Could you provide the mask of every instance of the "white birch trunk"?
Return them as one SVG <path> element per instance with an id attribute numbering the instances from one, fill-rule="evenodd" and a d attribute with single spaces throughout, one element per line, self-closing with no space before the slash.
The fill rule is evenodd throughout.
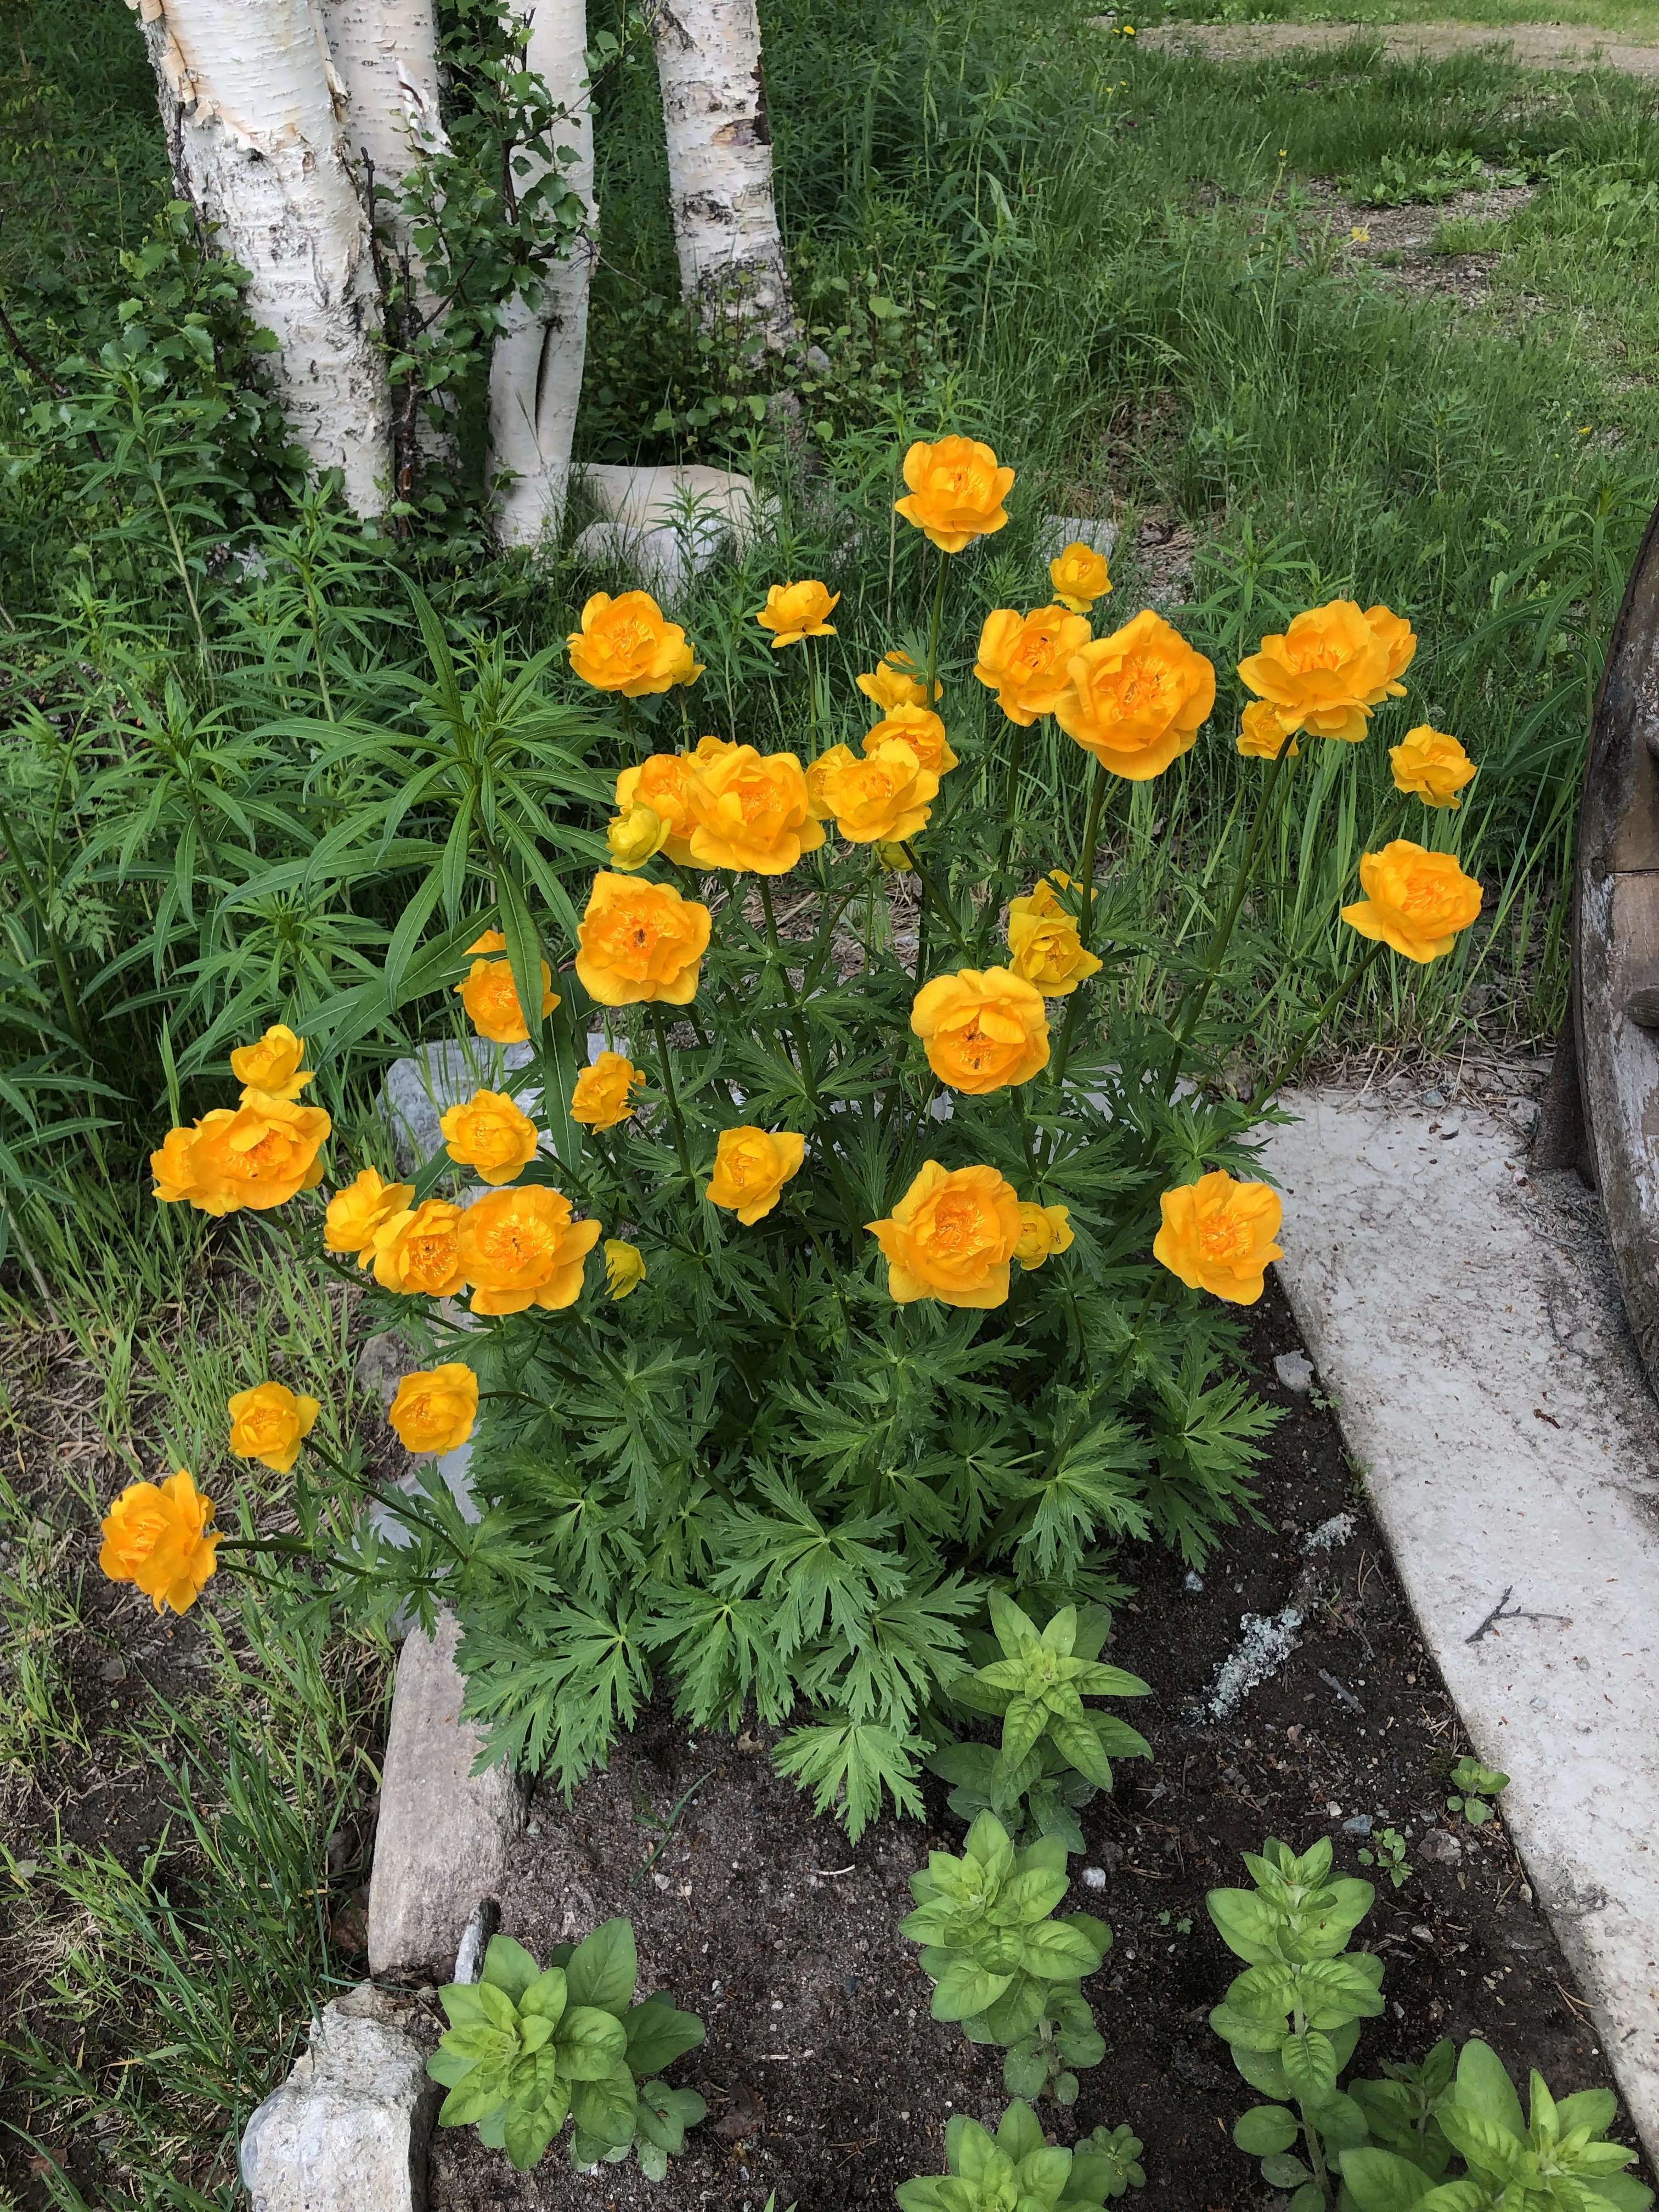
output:
<path id="1" fill-rule="evenodd" d="M 584 367 L 592 250 L 593 155 L 592 112 L 586 83 L 585 0 L 536 0 L 526 60 L 567 113 L 554 132 L 555 143 L 568 146 L 578 157 L 563 180 L 583 203 L 583 228 L 544 278 L 535 307 L 517 294 L 505 309 L 506 327 L 493 348 L 489 400 L 489 477 L 512 476 L 495 495 L 496 532 L 503 544 L 533 544 L 560 525 L 568 493 L 574 432 Z"/>
<path id="2" fill-rule="evenodd" d="M 684 295 L 699 301 L 706 324 L 733 307 L 738 320 L 761 330 L 769 344 L 782 349 L 797 336 L 775 204 L 771 141 L 766 107 L 759 26 L 755 0 L 665 0 L 652 16 L 664 114 L 672 219 Z"/>
<path id="3" fill-rule="evenodd" d="M 292 433 L 317 469 L 341 469 L 345 498 L 356 513 L 374 515 L 384 507 L 391 472 L 390 418 L 369 229 L 342 154 L 337 101 L 340 90 L 314 0 L 131 0 L 144 23 L 178 186 L 218 228 L 221 246 L 252 273 L 246 301 L 252 317 L 276 334 L 275 380 Z"/>
<path id="4" fill-rule="evenodd" d="M 346 96 L 341 131 L 348 163 L 358 177 L 365 207 L 370 204 L 360 166 L 366 156 L 376 188 L 388 187 L 395 198 L 380 209 L 377 220 L 410 270 L 410 304 L 422 328 L 431 328 L 442 317 L 443 301 L 426 282 L 410 236 L 414 225 L 397 210 L 396 198 L 418 160 L 448 151 L 441 118 L 435 0 L 320 0 L 329 51 Z M 392 396 L 395 412 L 411 405 L 417 410 L 412 424 L 404 419 L 393 443 L 405 469 L 413 459 L 411 446 L 443 465 L 453 465 L 453 395 L 445 395 L 445 428 L 434 425 L 424 398 L 400 392 Z M 412 487 L 399 483 L 400 495 Z"/>

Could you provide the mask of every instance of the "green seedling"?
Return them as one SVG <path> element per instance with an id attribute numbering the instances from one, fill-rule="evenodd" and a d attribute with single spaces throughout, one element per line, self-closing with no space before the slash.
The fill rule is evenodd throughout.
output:
<path id="1" fill-rule="evenodd" d="M 1373 1848 L 1361 1847 L 1356 1854 L 1360 1864 L 1376 1867 L 1388 1876 L 1394 1888 L 1401 1887 L 1414 1871 L 1408 1860 L 1406 1839 L 1397 1830 L 1388 1826 L 1373 1841 Z"/>
<path id="2" fill-rule="evenodd" d="M 996 1590 L 988 1601 L 995 1643 L 978 1638 L 979 1656 L 1000 1646 L 1000 1655 L 951 1685 L 953 1704 L 1002 1719 L 1000 1747 L 969 1742 L 947 1743 L 927 1757 L 929 1769 L 954 1784 L 949 1801 L 951 1809 L 968 1820 L 987 1809 L 995 1812 L 1017 1838 L 1025 1832 L 1059 1837 L 1068 1851 L 1082 1851 L 1084 1840 L 1075 1811 L 1112 1783 L 1111 1759 L 1151 1755 L 1144 1736 L 1115 1717 L 1091 1711 L 1083 1705 L 1085 1696 L 1133 1697 L 1149 1693 L 1145 1680 L 1098 1660 L 1110 1618 L 1103 1607 L 1063 1607 L 1040 1632 L 1019 1605 Z"/>
<path id="3" fill-rule="evenodd" d="M 1064 1846 L 1048 1836 L 1018 1853 L 1000 1820 L 987 1811 L 973 1821 L 962 1856 L 931 1852 L 927 1868 L 909 1878 L 916 1906 L 900 1924 L 901 1933 L 921 1945 L 921 1963 L 935 1984 L 931 2015 L 939 2021 L 959 2021 L 971 2041 L 1009 2046 L 1018 2045 L 1038 2030 L 1050 1993 L 1057 1985 L 1075 1990 L 1081 1978 L 1097 1971 L 1111 1943 L 1111 1930 L 1092 1915 L 1075 1914 L 1056 1922 L 1051 1916 L 1068 1888 Z"/>
<path id="4" fill-rule="evenodd" d="M 1098 2066 L 1105 2054 L 1105 2042 L 1095 2027 L 1091 2010 L 1076 1984 L 1052 1984 L 1045 1995 L 1042 2012 L 1032 2032 L 1008 2048 L 1003 2064 L 1003 2084 L 1011 2094 L 1033 2101 L 1047 2093 L 1060 2106 L 1074 2104 L 1079 2089 L 1076 2071 Z"/>
<path id="5" fill-rule="evenodd" d="M 535 2166 L 568 2116 L 574 2122 L 570 2156 L 576 2169 L 624 2160 L 632 2148 L 647 2179 L 662 2179 L 669 2156 L 684 2150 L 686 2129 L 702 2119 L 707 2107 L 698 2094 L 649 2077 L 704 2040 L 703 2024 L 661 1993 L 634 2004 L 638 1956 L 630 1923 L 615 1917 L 577 1945 L 556 1945 L 545 1971 L 513 1938 L 492 1937 L 479 1983 L 449 1984 L 440 1992 L 450 2025 L 427 2069 L 448 2092 L 438 2116 L 440 2126 L 476 2125 L 485 2146 L 505 2150 L 516 2170 Z"/>
<path id="6" fill-rule="evenodd" d="M 1030 2106 L 1018 2099 L 1009 2105 L 994 2136 L 965 2114 L 952 2117 L 946 2131 L 946 2175 L 911 2179 L 895 2191 L 902 2212 L 1086 2212 L 1144 2185 L 1144 2172 L 1136 2161 L 1141 2145 L 1125 2126 L 1110 2131 L 1100 2126 L 1073 2151 L 1045 2143 L 1042 2125 Z"/>
<path id="7" fill-rule="evenodd" d="M 1510 1777 L 1467 1755 L 1460 1759 L 1449 1777 L 1455 1792 L 1446 1798 L 1447 1809 L 1455 1814 L 1460 1813 L 1471 1826 L 1479 1826 L 1492 1820 L 1494 1808 L 1486 1800 L 1496 1796 L 1509 1785 Z"/>

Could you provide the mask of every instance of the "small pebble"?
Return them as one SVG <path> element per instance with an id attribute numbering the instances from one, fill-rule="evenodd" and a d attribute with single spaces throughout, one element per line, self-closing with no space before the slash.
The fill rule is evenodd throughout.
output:
<path id="1" fill-rule="evenodd" d="M 1310 1389 L 1314 1377 L 1312 1363 L 1302 1352 L 1291 1351 L 1276 1356 L 1273 1362 L 1274 1370 L 1281 1385 L 1293 1393 L 1304 1394 Z"/>
<path id="2" fill-rule="evenodd" d="M 1417 1845 L 1417 1855 L 1419 1859 L 1431 1864 L 1455 1866 L 1462 1854 L 1462 1847 L 1458 1838 L 1437 1825 L 1428 1829 Z"/>
<path id="3" fill-rule="evenodd" d="M 1205 1586 L 1203 1577 L 1194 1571 L 1188 1571 L 1184 1578 L 1184 1587 L 1189 1593 L 1199 1594 L 1202 1592 Z"/>
<path id="4" fill-rule="evenodd" d="M 1434 1942 L 1433 1933 L 1427 1925 L 1417 1924 L 1411 1929 L 1412 1936 L 1420 1943 L 1431 1947 Z"/>
<path id="5" fill-rule="evenodd" d="M 128 1670 L 125 1660 L 120 1655 L 116 1655 L 104 1662 L 100 1670 L 101 1679 L 107 1683 L 119 1683 L 126 1679 Z"/>
<path id="6" fill-rule="evenodd" d="M 1371 1816 L 1361 1814 L 1346 1820 L 1342 1824 L 1343 1832 L 1363 1837 L 1371 1834 L 1373 1823 Z"/>
<path id="7" fill-rule="evenodd" d="M 1104 1869 L 1091 1865 L 1085 1868 L 1082 1873 L 1082 1880 L 1085 1887 L 1097 1891 L 1103 1890 L 1107 1882 L 1107 1876 Z"/>
<path id="8" fill-rule="evenodd" d="M 1436 1109 L 1443 1107 L 1446 1103 L 1444 1095 L 1437 1089 L 1430 1089 L 1422 1093 L 1422 1103 L 1426 1108 Z"/>
<path id="9" fill-rule="evenodd" d="M 1340 1820 L 1342 1816 L 1342 1808 L 1339 1803 L 1334 1802 L 1328 1802 L 1327 1808 L 1328 1816 L 1334 1820 Z"/>

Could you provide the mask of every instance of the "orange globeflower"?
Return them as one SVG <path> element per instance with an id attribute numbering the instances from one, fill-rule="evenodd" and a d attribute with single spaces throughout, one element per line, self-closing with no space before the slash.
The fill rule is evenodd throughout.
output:
<path id="1" fill-rule="evenodd" d="M 884 718 L 866 732 L 862 741 L 862 751 L 870 756 L 883 744 L 896 740 L 908 746 L 923 769 L 939 777 L 959 763 L 948 742 L 943 721 L 936 712 L 919 707 L 900 704 L 890 708 Z"/>
<path id="2" fill-rule="evenodd" d="M 181 1615 L 192 1605 L 216 1570 L 215 1551 L 220 1536 L 207 1527 L 215 1510 L 211 1500 L 198 1493 L 191 1473 L 181 1468 L 160 1486 L 141 1481 L 125 1488 L 101 1523 L 100 1570 L 112 1582 L 131 1582 L 152 1600 L 158 1614 L 165 1605 Z"/>
<path id="3" fill-rule="evenodd" d="M 479 1402 L 479 1385 L 476 1373 L 463 1363 L 446 1363 L 431 1370 L 416 1370 L 402 1376 L 386 1419 L 405 1449 L 412 1454 L 448 1453 L 467 1441 L 475 1423 Z"/>
<path id="4" fill-rule="evenodd" d="M 920 441 L 908 448 L 902 472 L 909 495 L 894 503 L 897 513 L 922 531 L 933 544 L 946 553 L 958 553 L 979 537 L 1002 528 L 1008 519 L 1002 504 L 1015 479 L 1014 470 L 1000 466 L 992 447 L 958 435 L 949 435 L 933 444 Z"/>
<path id="5" fill-rule="evenodd" d="M 775 650 L 813 636 L 835 635 L 835 626 L 827 619 L 838 603 L 841 593 L 830 594 L 822 581 L 810 580 L 769 586 L 766 605 L 757 617 L 761 627 L 775 633 L 770 641 Z"/>
<path id="6" fill-rule="evenodd" d="M 696 662 L 694 647 L 688 641 L 682 647 L 670 673 L 670 686 L 690 688 L 705 672 L 705 665 Z"/>
<path id="7" fill-rule="evenodd" d="M 885 714 L 900 706 L 928 707 L 926 678 L 918 673 L 908 654 L 896 648 L 886 653 L 874 672 L 859 674 L 855 678 L 856 686 Z M 936 702 L 942 695 L 943 684 L 935 680 L 933 696 Z"/>
<path id="8" fill-rule="evenodd" d="M 1456 935 L 1477 919 L 1483 901 L 1480 884 L 1463 873 L 1455 855 L 1427 850 L 1410 840 L 1395 840 L 1377 853 L 1363 854 L 1359 866 L 1360 882 L 1367 899 L 1341 909 L 1341 917 L 1366 939 L 1381 941 L 1418 964 L 1425 964 L 1452 949 Z"/>
<path id="9" fill-rule="evenodd" d="M 1389 750 L 1395 787 L 1403 793 L 1415 793 L 1431 808 L 1459 811 L 1462 803 L 1456 793 L 1474 777 L 1478 770 L 1458 740 L 1425 724 L 1410 730 L 1401 744 Z"/>
<path id="10" fill-rule="evenodd" d="M 687 787 L 695 825 L 690 841 L 692 857 L 698 865 L 771 876 L 788 872 L 803 855 L 823 843 L 823 830 L 811 815 L 805 778 L 796 755 L 787 753 L 763 756 L 747 744 L 732 747 L 701 763 Z"/>
<path id="11" fill-rule="evenodd" d="M 1020 1201 L 1018 1208 L 1023 1230 L 1013 1255 L 1024 1272 L 1031 1272 L 1042 1267 L 1048 1256 L 1067 1250 L 1075 1239 L 1068 1222 L 1068 1208 L 1063 1205 L 1042 1206 L 1032 1201 Z"/>
<path id="12" fill-rule="evenodd" d="M 626 1121 L 634 1111 L 629 1093 L 644 1081 L 642 1074 L 628 1058 L 611 1050 L 603 1050 L 591 1065 L 580 1072 L 574 1087 L 570 1109 L 572 1118 L 601 1133 Z"/>
<path id="13" fill-rule="evenodd" d="M 315 1078 L 310 1073 L 299 1072 L 307 1043 L 286 1024 L 269 1026 L 259 1039 L 251 1045 L 234 1049 L 228 1057 L 232 1072 L 242 1085 L 275 1097 L 293 1099 Z"/>
<path id="14" fill-rule="evenodd" d="M 315 1187 L 324 1173 L 319 1152 L 332 1127 L 327 1112 L 248 1089 L 236 1110 L 215 1109 L 198 1124 L 187 1158 L 194 1184 L 190 1202 L 210 1214 L 222 1215 L 243 1207 L 264 1211 L 284 1204 L 300 1190 Z"/>
<path id="15" fill-rule="evenodd" d="M 1073 540 L 1049 564 L 1050 579 L 1059 604 L 1078 614 L 1088 615 L 1096 599 L 1112 592 L 1106 557 L 1087 544 Z"/>
<path id="16" fill-rule="evenodd" d="M 339 1189 L 329 1202 L 324 1222 L 324 1244 L 330 1252 L 356 1255 L 360 1267 L 367 1267 L 374 1257 L 375 1232 L 392 1216 L 406 1209 L 415 1192 L 412 1183 L 386 1183 L 373 1167 L 362 1169 L 352 1183 Z"/>
<path id="17" fill-rule="evenodd" d="M 936 1161 L 927 1160 L 890 1217 L 866 1224 L 889 1263 L 888 1294 L 897 1304 L 930 1298 L 951 1307 L 988 1310 L 1005 1304 L 1010 1292 L 1010 1264 L 1025 1231 L 1016 1192 L 995 1168 L 980 1164 L 948 1172 Z"/>
<path id="18" fill-rule="evenodd" d="M 1041 716 L 1053 713 L 1069 684 L 1071 658 L 1090 642 L 1091 632 L 1086 617 L 1052 605 L 1022 617 L 1013 610 L 998 610 L 988 617 L 982 627 L 974 673 L 980 682 L 997 692 L 998 703 L 1006 716 L 1018 726 L 1029 726 Z"/>
<path id="19" fill-rule="evenodd" d="M 1244 708 L 1236 747 L 1242 757 L 1273 759 L 1286 751 L 1291 757 L 1299 754 L 1299 747 L 1292 738 L 1287 743 L 1287 732 L 1277 709 L 1265 701 L 1251 701 Z"/>
<path id="20" fill-rule="evenodd" d="M 459 995 L 478 1036 L 503 1045 L 528 1042 L 528 1029 L 520 1002 L 509 959 L 473 958 L 466 979 L 452 988 L 454 994 Z M 543 992 L 542 1016 L 545 1018 L 561 1002 L 560 996 L 550 989 L 552 970 L 545 959 L 540 962 Z M 491 930 L 468 949 L 474 954 L 505 949 L 505 937 L 498 931 Z"/>
<path id="21" fill-rule="evenodd" d="M 784 1185 L 798 1173 L 804 1160 L 805 1134 L 784 1131 L 774 1133 L 755 1125 L 721 1130 L 717 1141 L 715 1167 L 705 1194 L 711 1204 L 736 1212 L 743 1225 L 752 1225 L 775 1208 Z"/>
<path id="22" fill-rule="evenodd" d="M 1351 742 L 1364 739 L 1372 708 L 1389 697 L 1404 696 L 1404 688 L 1395 680 L 1413 656 L 1416 642 L 1408 623 L 1381 605 L 1364 612 L 1352 600 L 1339 599 L 1297 615 L 1285 633 L 1265 635 L 1257 653 L 1239 663 L 1238 674 L 1247 688 L 1277 709 L 1281 728 Z"/>
<path id="23" fill-rule="evenodd" d="M 1212 1170 L 1193 1183 L 1161 1194 L 1162 1224 L 1153 1243 L 1154 1257 L 1190 1288 L 1205 1290 L 1230 1303 L 1253 1304 L 1263 1294 L 1265 1266 L 1283 1255 L 1275 1242 L 1282 1218 L 1281 1200 L 1271 1188 L 1260 1181 L 1237 1182 L 1223 1170 Z"/>
<path id="24" fill-rule="evenodd" d="M 374 1270 L 377 1284 L 398 1294 L 451 1297 L 465 1286 L 467 1278 L 459 1259 L 459 1237 L 461 1208 L 450 1201 L 428 1199 L 414 1208 L 405 1208 L 388 1217 L 374 1233 Z"/>
<path id="25" fill-rule="evenodd" d="M 568 636 L 570 667 L 578 677 L 594 688 L 630 698 L 661 693 L 677 684 L 690 683 L 698 673 L 682 628 L 667 621 L 652 595 L 636 589 L 614 599 L 603 592 L 590 597 L 582 609 L 580 630 Z"/>
<path id="26" fill-rule="evenodd" d="M 1083 647 L 1070 660 L 1071 685 L 1054 709 L 1059 724 L 1105 768 L 1131 781 L 1148 781 L 1164 772 L 1175 758 L 1190 749 L 1215 700 L 1215 672 L 1211 662 L 1188 645 L 1161 616 L 1146 610 L 1114 634 Z"/>
<path id="27" fill-rule="evenodd" d="M 1011 972 L 1035 986 L 1043 997 L 1066 997 L 1103 965 L 1102 960 L 1082 946 L 1079 923 L 1057 898 L 1055 886 L 1068 887 L 1070 878 L 1058 876 L 1042 878 L 1028 896 L 1011 899 L 1007 927 Z"/>
<path id="28" fill-rule="evenodd" d="M 570 1202 L 556 1191 L 539 1186 L 494 1191 L 466 1208 L 459 1228 L 461 1266 L 474 1291 L 470 1309 L 478 1315 L 509 1315 L 534 1305 L 551 1310 L 569 1307 L 580 1293 L 586 1257 L 603 1231 L 599 1220 L 573 1221 Z"/>
<path id="29" fill-rule="evenodd" d="M 689 783 L 697 764 L 691 755 L 653 754 L 642 763 L 622 769 L 617 779 L 615 802 L 619 815 L 627 816 L 636 805 L 647 807 L 667 825 L 668 832 L 663 848 L 671 860 L 684 867 L 691 860 L 689 840 L 693 823 L 689 799 Z"/>
<path id="30" fill-rule="evenodd" d="M 833 817 L 842 835 L 852 842 L 898 843 L 913 836 L 926 826 L 939 786 L 938 775 L 921 766 L 908 742 L 890 741 L 872 747 L 866 740 L 866 757 L 859 759 L 844 746 L 835 747 L 814 765 L 810 790 L 813 807 Z"/>
<path id="31" fill-rule="evenodd" d="M 459 1164 L 473 1167 L 483 1182 L 495 1186 L 510 1182 L 534 1158 L 538 1140 L 536 1127 L 509 1095 L 479 1089 L 470 1101 L 450 1107 L 441 1115 L 440 1124 L 449 1158 Z"/>
<path id="32" fill-rule="evenodd" d="M 229 1397 L 227 1408 L 232 1422 L 228 1448 L 237 1455 L 255 1460 L 281 1474 L 290 1471 L 299 1455 L 301 1443 L 310 1432 L 321 1409 L 319 1400 L 295 1393 L 285 1385 L 269 1380 Z"/>
<path id="33" fill-rule="evenodd" d="M 933 978 L 915 996 L 910 1028 L 922 1039 L 930 1066 L 943 1083 L 967 1095 L 977 1096 L 1024 1083 L 1042 1068 L 1049 1059 L 1048 1028 L 1042 997 L 1034 985 L 1005 969 L 994 968 L 981 972 L 969 969 Z"/>
<path id="34" fill-rule="evenodd" d="M 151 1194 L 162 1203 L 196 1202 L 198 1189 L 194 1170 L 191 1164 L 191 1148 L 202 1126 L 199 1121 L 189 1127 L 176 1127 L 169 1130 L 161 1148 L 149 1155 L 149 1165 L 155 1182 Z"/>
<path id="35" fill-rule="evenodd" d="M 644 1002 L 688 1005 L 696 993 L 702 958 L 710 940 L 711 920 L 708 907 L 684 898 L 675 888 L 608 872 L 598 872 L 578 933 L 580 947 L 574 964 L 579 981 L 598 1004 L 613 1007 Z"/>

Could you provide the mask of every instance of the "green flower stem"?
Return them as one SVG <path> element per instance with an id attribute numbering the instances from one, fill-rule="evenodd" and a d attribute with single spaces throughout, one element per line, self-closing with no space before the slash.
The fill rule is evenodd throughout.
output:
<path id="1" fill-rule="evenodd" d="M 1303 1025 L 1297 1043 L 1290 1059 L 1272 1077 L 1259 1086 L 1252 1100 L 1253 1107 L 1264 1102 L 1287 1084 L 1300 1067 L 1328 1016 L 1367 973 L 1388 947 L 1382 940 L 1376 940 Z"/>
<path id="2" fill-rule="evenodd" d="M 1083 854 L 1078 875 L 1081 900 L 1079 925 L 1079 944 L 1085 951 L 1089 947 L 1094 907 L 1094 876 L 1102 816 L 1108 787 L 1109 770 L 1097 760 L 1090 794 L 1085 825 Z M 1057 1089 L 1063 1084 L 1071 1050 L 1080 1000 L 1087 984 L 1081 984 L 1070 994 L 1052 1079 Z"/>
<path id="3" fill-rule="evenodd" d="M 936 705 L 936 686 L 946 579 L 950 556 L 937 547 L 939 568 L 930 618 L 925 697 L 925 702 L 931 708 Z"/>
<path id="4" fill-rule="evenodd" d="M 665 1024 L 660 1006 L 653 1001 L 650 1010 L 652 1024 L 656 1039 L 665 1095 L 681 1169 L 688 1185 L 695 1193 L 696 1182 L 690 1163 L 686 1135 L 673 1077 Z"/>
<path id="5" fill-rule="evenodd" d="M 1289 787 L 1285 770 L 1290 762 L 1292 738 L 1286 736 L 1267 772 L 1230 902 L 1214 932 L 1200 981 L 1177 1007 L 1176 1019 L 1181 1022 L 1165 1082 L 1165 1096 L 1172 1094 L 1179 1077 L 1182 1061 L 1223 964 L 1260 854 L 1265 849 L 1267 833 Z"/>
<path id="6" fill-rule="evenodd" d="M 379 1486 L 337 1458 L 326 1447 L 308 1437 L 306 1449 L 335 1475 L 387 1510 L 422 1528 L 447 1548 L 459 1559 L 467 1556 L 440 1523 L 416 1505 L 413 1493 L 399 1492 L 395 1499 L 386 1495 Z"/>
<path id="7" fill-rule="evenodd" d="M 1009 884 L 1019 778 L 1026 736 L 1026 726 L 1013 722 L 1009 750 L 1004 799 L 1003 822 L 995 871 L 984 910 L 981 926 L 976 942 L 981 963 Z"/>
<path id="8" fill-rule="evenodd" d="M 970 948 L 952 910 L 940 892 L 931 874 L 910 842 L 902 842 L 900 848 L 921 880 L 927 905 L 938 913 L 964 958 L 972 958 Z M 922 980 L 922 939 L 919 933 L 917 980 L 919 984 Z"/>

